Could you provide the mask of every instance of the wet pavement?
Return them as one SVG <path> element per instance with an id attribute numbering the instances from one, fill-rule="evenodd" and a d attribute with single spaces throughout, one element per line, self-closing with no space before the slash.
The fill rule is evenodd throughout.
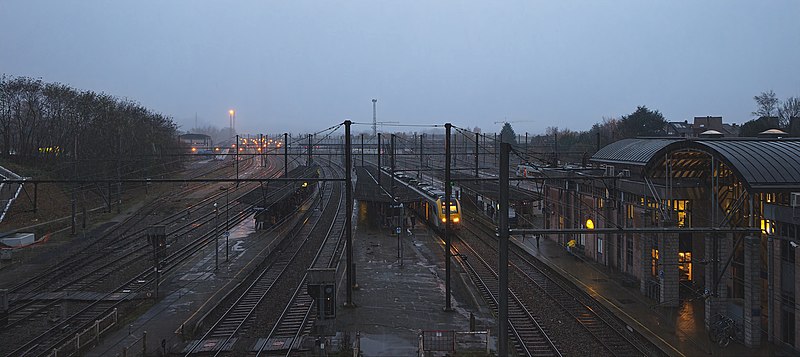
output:
<path id="1" fill-rule="evenodd" d="M 483 306 L 481 301 L 475 298 L 457 264 L 453 264 L 451 287 L 452 292 L 451 311 L 445 311 L 445 275 L 443 255 L 444 250 L 432 232 L 419 226 L 402 235 L 402 243 L 399 247 L 397 236 L 386 229 L 371 229 L 361 226 L 355 232 L 354 257 L 356 264 L 356 282 L 361 289 L 354 291 L 353 300 L 355 307 L 339 309 L 336 322 L 338 329 L 354 336 L 358 333 L 362 353 L 366 356 L 417 356 L 420 346 L 420 333 L 424 331 L 470 331 L 470 312 L 475 316 L 476 330 L 495 329 L 495 321 L 487 307 Z M 490 348 L 494 349 L 494 337 L 489 337 Z M 473 349 L 486 349 L 485 343 Z M 460 340 L 467 340 L 466 335 L 458 335 Z M 476 339 L 485 339 L 485 335 L 480 335 Z"/>

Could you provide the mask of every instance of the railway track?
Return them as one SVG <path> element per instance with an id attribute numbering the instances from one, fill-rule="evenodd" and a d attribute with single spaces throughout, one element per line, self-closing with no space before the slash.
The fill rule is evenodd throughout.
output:
<path id="1" fill-rule="evenodd" d="M 249 333 L 253 318 L 263 306 L 263 301 L 278 301 L 270 297 L 276 293 L 274 287 L 297 284 L 297 272 L 305 272 L 309 264 L 304 257 L 308 251 L 314 249 L 329 232 L 344 195 L 341 185 L 329 185 L 321 193 L 322 210 L 311 209 L 306 212 L 307 216 L 301 221 L 299 229 L 283 241 L 287 244 L 266 258 L 271 263 L 256 275 L 240 296 L 233 301 L 200 338 L 194 343 L 190 344 L 185 351 L 187 355 L 198 353 L 211 353 L 217 355 L 232 351 L 235 347 L 238 337 Z"/>
<path id="2" fill-rule="evenodd" d="M 508 319 L 509 331 L 510 336 L 513 340 L 517 354 L 521 356 L 561 356 L 560 348 L 551 336 L 549 331 L 539 323 L 532 309 L 524 302 L 518 296 L 513 290 L 509 289 Z M 473 247 L 463 241 L 453 243 L 454 250 L 458 256 L 468 255 L 471 259 L 462 259 L 461 261 L 470 276 L 491 308 L 497 311 L 499 294 L 498 273 L 493 269 L 493 265 L 483 258 Z"/>
<path id="3" fill-rule="evenodd" d="M 147 228 L 138 228 L 155 211 L 164 203 L 203 188 L 200 185 L 184 189 L 151 202 L 141 209 L 142 213 L 127 218 L 102 234 L 99 238 L 95 239 L 90 249 L 71 256 L 60 261 L 43 273 L 34 276 L 14 286 L 9 290 L 13 297 L 8 324 L 0 332 L 15 328 L 41 314 L 51 307 L 61 304 L 63 298 L 77 292 L 102 290 L 101 286 L 110 275 L 120 273 L 120 267 L 126 267 L 150 257 L 150 252 L 145 241 L 139 238 L 145 234 Z M 209 211 L 181 225 L 168 235 L 177 237 L 189 234 L 210 222 L 214 218 L 213 211 Z M 168 215 L 157 223 L 167 225 L 179 224 L 186 214 L 180 211 Z M 188 209 L 196 209 L 207 205 L 223 194 L 215 191 L 213 195 L 191 205 Z M 204 175 L 217 169 L 205 172 L 192 174 L 192 176 Z"/>
<path id="4" fill-rule="evenodd" d="M 84 303 L 70 303 L 74 305 L 80 305 L 69 312 L 68 317 L 46 330 L 31 330 L 38 335 L 9 354 L 39 355 L 51 350 L 56 346 L 60 346 L 71 337 L 74 332 L 86 327 L 99 318 L 110 314 L 123 303 L 147 291 L 146 286 L 151 285 L 154 278 L 151 262 L 146 259 L 150 257 L 149 250 L 129 243 L 127 250 L 112 246 L 114 252 L 124 252 L 121 257 L 105 260 L 99 266 L 90 264 L 65 265 L 73 273 L 81 269 L 90 270 L 85 275 L 62 284 L 57 288 L 49 291 L 62 293 L 61 297 L 57 296 L 50 301 L 30 300 L 15 309 L 10 321 L 13 326 L 37 316 L 46 315 L 45 310 L 57 303 L 62 303 L 63 298 L 70 292 L 78 292 L 89 287 L 99 284 L 116 269 L 138 259 L 143 262 L 138 273 L 131 273 L 126 277 L 122 278 L 124 282 L 106 293 L 95 293 L 95 300 Z M 206 226 L 213 218 L 213 211 L 173 231 L 177 237 L 187 231 L 199 230 L 197 239 L 187 240 L 170 248 L 175 252 L 162 261 L 163 272 L 167 273 L 178 264 L 187 259 L 196 252 L 212 242 L 213 230 L 202 231 L 201 227 Z M 249 216 L 249 210 L 242 210 L 233 214 L 232 220 L 234 225 Z M 136 265 L 126 267 L 130 271 L 136 271 Z M 10 343 L 3 346 L 10 347 Z M 4 353 L 9 351 L 4 348 Z"/>
<path id="5" fill-rule="evenodd" d="M 565 281 L 556 273 L 523 250 L 512 244 L 510 248 L 509 261 L 509 289 L 513 298 L 528 306 L 539 306 L 541 311 L 543 296 L 555 306 L 561 314 L 565 315 L 579 326 L 580 330 L 572 330 L 568 333 L 559 333 L 558 336 L 570 336 L 569 341 L 574 341 L 580 333 L 586 335 L 581 341 L 592 346 L 591 350 L 593 354 L 616 356 L 649 355 L 659 355 L 664 353 L 644 338 L 629 330 L 626 325 L 603 306 L 584 292 Z M 495 237 L 493 230 L 489 231 L 485 222 L 477 227 L 467 224 L 466 230 L 480 240 L 484 248 L 473 248 L 471 254 L 485 256 L 496 266 L 496 239 L 489 240 L 485 237 Z M 514 315 L 509 307 L 509 319 L 513 321 Z M 528 288 L 536 287 L 536 296 Z"/>
<path id="6" fill-rule="evenodd" d="M 304 274 L 296 288 L 291 299 L 268 335 L 267 342 L 259 345 L 255 355 L 276 354 L 289 356 L 300 347 L 301 337 L 312 333 L 314 311 L 316 311 L 313 299 L 307 292 L 307 284 L 308 274 Z M 313 260 L 312 268 L 334 268 L 336 272 L 339 260 L 343 251 L 345 242 L 343 238 L 346 220 L 346 202 L 341 196 L 336 203 L 334 220 L 325 235 L 325 239 Z M 344 177 L 342 166 L 327 166 L 325 170 L 325 177 Z M 275 346 L 268 341 L 282 341 L 278 350 L 267 351 L 268 347 Z M 332 185 L 343 186 L 337 182 Z"/>

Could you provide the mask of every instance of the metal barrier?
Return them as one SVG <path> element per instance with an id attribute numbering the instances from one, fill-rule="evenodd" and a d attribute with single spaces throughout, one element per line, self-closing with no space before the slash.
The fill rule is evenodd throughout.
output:
<path id="1" fill-rule="evenodd" d="M 455 331 L 439 330 L 432 330 L 430 331 L 422 331 L 421 335 L 422 343 L 422 352 L 455 352 L 456 341 L 455 336 Z"/>
<path id="2" fill-rule="evenodd" d="M 95 321 L 95 323 L 81 332 L 76 333 L 73 337 L 68 340 L 61 346 L 53 349 L 48 356 L 54 357 L 65 356 L 71 356 L 79 353 L 83 347 L 99 342 L 100 336 L 118 323 L 118 312 L 116 307 L 111 313 Z"/>
<path id="3" fill-rule="evenodd" d="M 428 331 L 421 331 L 419 338 L 419 355 L 424 356 L 429 353 L 440 352 L 453 353 L 457 350 L 468 351 L 484 351 L 488 354 L 491 353 L 489 343 L 490 335 L 489 331 L 480 331 L 460 332 L 448 330 L 430 330 Z"/>

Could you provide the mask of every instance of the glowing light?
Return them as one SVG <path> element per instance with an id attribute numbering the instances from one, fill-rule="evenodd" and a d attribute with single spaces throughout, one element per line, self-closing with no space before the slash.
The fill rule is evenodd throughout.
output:
<path id="1" fill-rule="evenodd" d="M 592 219 L 587 219 L 585 225 L 587 229 L 591 230 L 595 229 L 595 227 L 594 223 Z"/>
<path id="2" fill-rule="evenodd" d="M 454 219 L 453 217 L 453 222 L 456 223 L 457 223 L 461 220 L 457 217 L 455 217 Z"/>
<path id="3" fill-rule="evenodd" d="M 441 217 L 441 221 L 444 223 L 446 222 L 446 218 L 444 216 L 442 219 Z"/>
<path id="4" fill-rule="evenodd" d="M 308 186 L 308 182 L 303 182 L 302 187 L 304 187 L 304 188 Z"/>
<path id="5" fill-rule="evenodd" d="M 763 234 L 773 234 L 774 224 L 771 220 L 762 219 L 760 223 L 761 223 L 761 230 Z"/>

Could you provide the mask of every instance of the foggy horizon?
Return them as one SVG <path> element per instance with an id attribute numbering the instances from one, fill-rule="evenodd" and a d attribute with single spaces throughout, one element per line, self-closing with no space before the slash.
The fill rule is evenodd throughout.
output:
<path id="1" fill-rule="evenodd" d="M 518 134 L 543 134 L 548 127 L 584 131 L 604 119 L 630 114 L 640 105 L 662 112 L 667 121 L 691 121 L 694 116 L 722 116 L 724 122 L 741 124 L 753 118 L 754 96 L 772 89 L 781 100 L 800 95 L 800 25 L 795 18 L 800 11 L 800 1 L 778 1 L 763 3 L 736 1 L 648 3 L 625 1 L 608 3 L 468 2 L 406 2 L 368 1 L 326 2 L 300 1 L 285 3 L 257 2 L 218 3 L 205 1 L 110 3 L 99 1 L 67 2 L 11 0 L 0 3 L 0 74 L 37 78 L 128 99 L 173 118 L 183 132 L 198 126 L 228 127 L 228 109 L 236 110 L 236 128 L 239 133 L 315 132 L 348 119 L 362 123 L 372 122 L 372 98 L 377 99 L 377 120 L 411 125 L 452 123 L 463 128 L 480 127 L 483 132 L 498 132 L 507 120 Z M 354 133 L 371 131 L 370 127 L 353 126 Z"/>

